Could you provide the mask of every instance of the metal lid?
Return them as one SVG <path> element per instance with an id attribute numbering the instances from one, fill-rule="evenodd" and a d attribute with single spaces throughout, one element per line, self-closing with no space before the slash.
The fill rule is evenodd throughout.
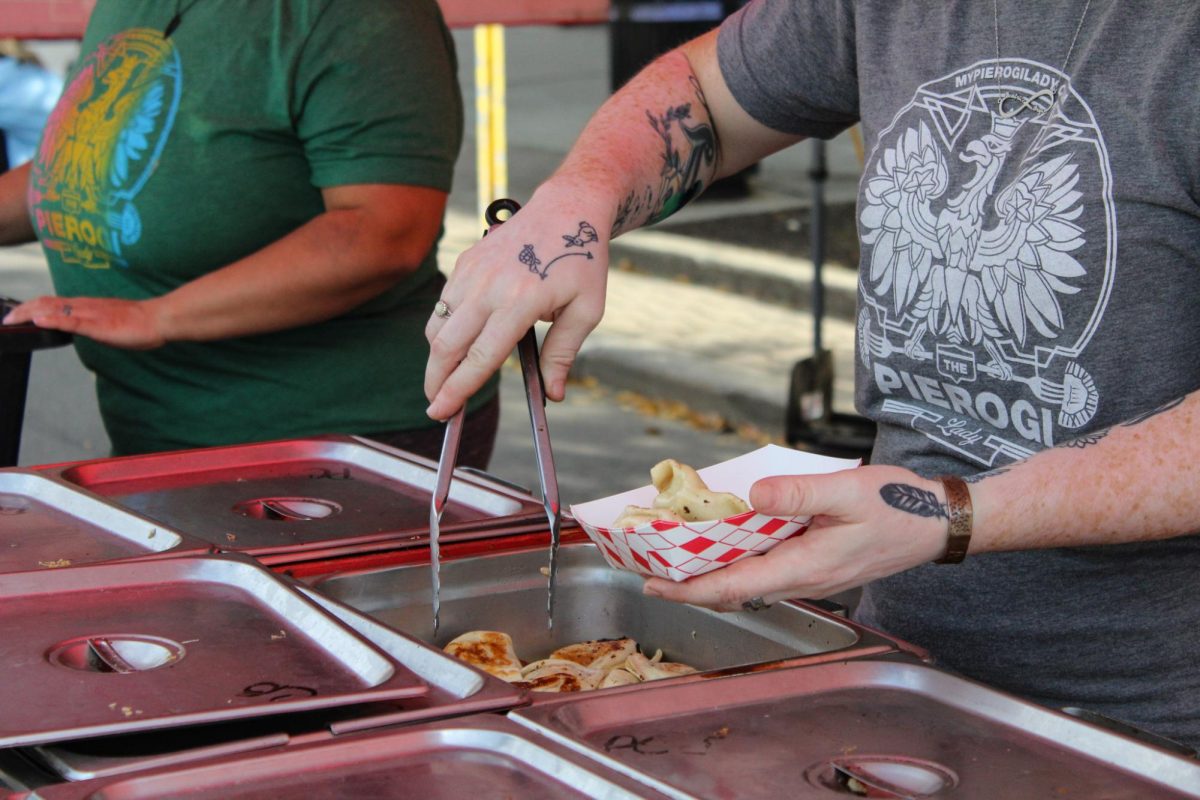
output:
<path id="1" fill-rule="evenodd" d="M 528 692 L 477 670 L 438 650 L 430 648 L 302 585 L 300 591 L 426 681 L 431 686 L 427 696 L 395 704 L 380 703 L 315 711 L 301 715 L 275 716 L 188 728 L 71 741 L 33 748 L 30 755 L 61 778 L 74 781 L 113 776 L 288 745 L 296 741 L 311 741 L 323 734 L 331 736 L 401 724 L 516 707 L 528 703 Z"/>
<path id="2" fill-rule="evenodd" d="M 479 716 L 352 737 L 256 755 L 227 758 L 187 768 L 48 787 L 35 791 L 30 800 L 68 800 L 72 798 L 120 797 L 126 800 L 173 798 L 237 800 L 287 800 L 316 797 L 393 798 L 518 798 L 522 800 L 592 798 L 611 800 L 658 800 L 662 796 L 623 776 L 533 734 L 499 716 Z"/>
<path id="3" fill-rule="evenodd" d="M 0 574 L 0 663 L 4 668 L 5 713 L 0 714 L 0 747 L 22 745 L 426 695 L 430 686 L 391 655 L 373 645 L 265 569 L 242 556 L 199 556 L 99 565 L 47 572 Z"/>
<path id="4" fill-rule="evenodd" d="M 220 550 L 258 555 L 300 552 L 339 544 L 421 539 L 428 534 L 430 499 L 436 476 L 434 464 L 417 456 L 348 436 L 328 436 L 95 460 L 46 468 L 53 475 L 102 496 L 110 501 L 210 543 Z M 471 530 L 517 520 L 543 518 L 541 504 L 530 496 L 489 477 L 457 471 L 443 520 L 443 531 Z"/>
<path id="5" fill-rule="evenodd" d="M 1056 797 L 1117 798 L 1200 798 L 1200 765 L 922 664 L 895 659 L 850 661 L 648 689 L 632 697 L 618 690 L 515 710 L 510 717 L 676 798 L 833 798 L 853 795 L 890 798 L 965 797 L 974 800 Z"/>
<path id="6" fill-rule="evenodd" d="M 90 494 L 37 473 L 16 469 L 0 470 L 0 573 L 54 569 L 124 559 L 211 552 L 212 545 L 176 532 L 160 523 L 119 508 Z"/>

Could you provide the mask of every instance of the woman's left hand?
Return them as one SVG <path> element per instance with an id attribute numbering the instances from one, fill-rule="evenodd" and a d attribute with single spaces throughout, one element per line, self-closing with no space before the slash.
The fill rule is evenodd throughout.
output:
<path id="1" fill-rule="evenodd" d="M 166 341 L 160 330 L 160 322 L 153 300 L 141 301 L 99 298 L 43 296 L 23 303 L 15 308 L 4 318 L 3 323 L 7 325 L 31 322 L 39 327 L 59 330 L 86 337 L 111 346 L 128 349 L 150 349 L 162 346 Z"/>
<path id="2" fill-rule="evenodd" d="M 723 568 L 680 582 L 650 577 L 643 586 L 645 594 L 723 611 L 740 611 L 744 602 L 760 596 L 768 604 L 791 598 L 819 599 L 939 558 L 945 553 L 948 531 L 944 490 L 940 482 L 927 480 L 906 469 L 887 466 L 867 466 L 826 475 L 780 476 L 758 480 L 750 490 L 750 504 L 760 513 L 779 517 L 812 516 L 809 530 L 778 545 L 764 555 L 742 559 Z"/>

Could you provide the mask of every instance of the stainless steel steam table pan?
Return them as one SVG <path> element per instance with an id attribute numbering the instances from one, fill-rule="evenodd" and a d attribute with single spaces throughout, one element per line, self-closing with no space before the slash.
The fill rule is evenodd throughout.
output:
<path id="1" fill-rule="evenodd" d="M 268 753 L 252 754 L 186 767 L 42 788 L 29 795 L 29 800 L 76 800 L 110 798 L 129 800 L 176 798 L 191 800 L 276 800 L 421 798 L 425 800 L 476 798 L 519 798 L 523 800 L 589 798 L 608 800 L 659 800 L 660 796 L 635 781 L 534 734 L 498 715 L 485 715 L 379 732 Z"/>
<path id="2" fill-rule="evenodd" d="M 509 717 L 673 798 L 831 798 L 849 795 L 848 786 L 870 787 L 867 796 L 899 798 L 968 798 L 978 800 L 1063 797 L 1114 800 L 1200 797 L 1200 763 L 1081 722 L 918 662 L 894 658 L 855 660 L 661 687 L 634 695 L 617 689 L 511 711 Z"/>
<path id="3" fill-rule="evenodd" d="M 780 603 L 761 611 L 724 614 L 644 596 L 640 576 L 609 567 L 592 542 L 564 543 L 560 550 L 559 592 L 552 631 L 546 625 L 546 548 L 528 547 L 442 561 L 441 629 L 435 640 L 432 630 L 429 566 L 427 562 L 329 576 L 316 580 L 314 588 L 396 628 L 440 647 L 462 632 L 479 629 L 502 630 L 513 637 L 517 653 L 525 662 L 543 658 L 557 647 L 577 641 L 629 636 L 650 653 L 661 647 L 667 660 L 685 662 L 701 670 L 745 671 L 750 665 L 785 666 L 817 660 L 903 651 L 924 655 L 923 651 L 847 620 L 801 603 Z"/>
<path id="4" fill-rule="evenodd" d="M 4 708 L 0 718 L 0 748 L 425 695 L 430 688 L 417 674 L 370 643 L 273 574 L 245 557 L 210 555 L 107 564 L 44 572 L 0 574 L 0 663 L 4 669 Z"/>
<path id="5" fill-rule="evenodd" d="M 90 493 L 29 470 L 8 469 L 0 471 L 0 573 L 42 570 L 125 559 L 204 553 L 213 549 L 211 544 L 179 533 L 162 524 L 108 503 Z"/>
<path id="6" fill-rule="evenodd" d="M 436 479 L 436 465 L 426 459 L 351 436 L 330 436 L 105 459 L 46 467 L 53 475 L 94 492 L 115 503 L 204 540 L 224 550 L 260 556 L 356 543 L 427 538 L 431 494 Z M 466 470 L 458 470 L 451 491 L 442 530 L 473 536 L 494 525 L 545 517 L 540 502 L 506 484 Z"/>
<path id="7" fill-rule="evenodd" d="M 310 589 L 300 587 L 304 594 L 419 676 L 431 687 L 426 696 L 396 701 L 322 710 L 308 714 L 250 720 L 169 731 L 160 730 L 125 736 L 110 736 L 22 749 L 28 757 L 62 779 L 76 781 L 105 777 L 252 751 L 261 751 L 366 729 L 517 707 L 528 702 L 528 693 L 424 645 Z"/>

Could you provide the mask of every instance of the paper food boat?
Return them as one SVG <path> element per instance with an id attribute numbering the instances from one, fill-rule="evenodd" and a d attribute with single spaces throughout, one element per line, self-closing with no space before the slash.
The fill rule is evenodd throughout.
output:
<path id="1" fill-rule="evenodd" d="M 580 524 L 611 566 L 645 575 L 679 581 L 714 570 L 743 558 L 764 553 L 784 540 L 807 529 L 809 517 L 781 518 L 763 515 L 752 511 L 719 520 L 696 522 L 655 521 L 627 529 L 609 527 L 628 505 L 650 507 L 658 493 L 652 484 L 616 495 L 571 506 L 571 514 Z M 823 474 L 857 467 L 861 461 L 826 457 L 773 445 L 768 446 L 697 471 L 712 491 L 730 492 L 748 501 L 750 487 L 760 478 L 778 475 Z"/>

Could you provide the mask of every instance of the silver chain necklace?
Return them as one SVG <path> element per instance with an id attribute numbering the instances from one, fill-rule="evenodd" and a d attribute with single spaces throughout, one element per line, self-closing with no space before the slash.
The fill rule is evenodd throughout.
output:
<path id="1" fill-rule="evenodd" d="M 1057 90 L 1044 89 L 1027 98 L 1023 98 L 1011 93 L 1001 92 L 997 107 L 997 115 L 1004 119 L 1010 119 L 1028 108 L 1032 108 L 1040 114 L 1048 112 L 1056 107 L 1069 87 L 1071 78 L 1067 70 L 1080 33 L 1090 7 L 1091 0 L 1087 0 L 1078 22 L 1072 39 L 1059 71 L 1065 77 Z M 1000 89 L 1000 58 L 998 0 L 993 0 L 995 49 L 994 68 L 996 72 L 996 89 Z M 1040 101 L 1050 103 L 1046 108 L 1040 109 L 1034 104 Z"/>

